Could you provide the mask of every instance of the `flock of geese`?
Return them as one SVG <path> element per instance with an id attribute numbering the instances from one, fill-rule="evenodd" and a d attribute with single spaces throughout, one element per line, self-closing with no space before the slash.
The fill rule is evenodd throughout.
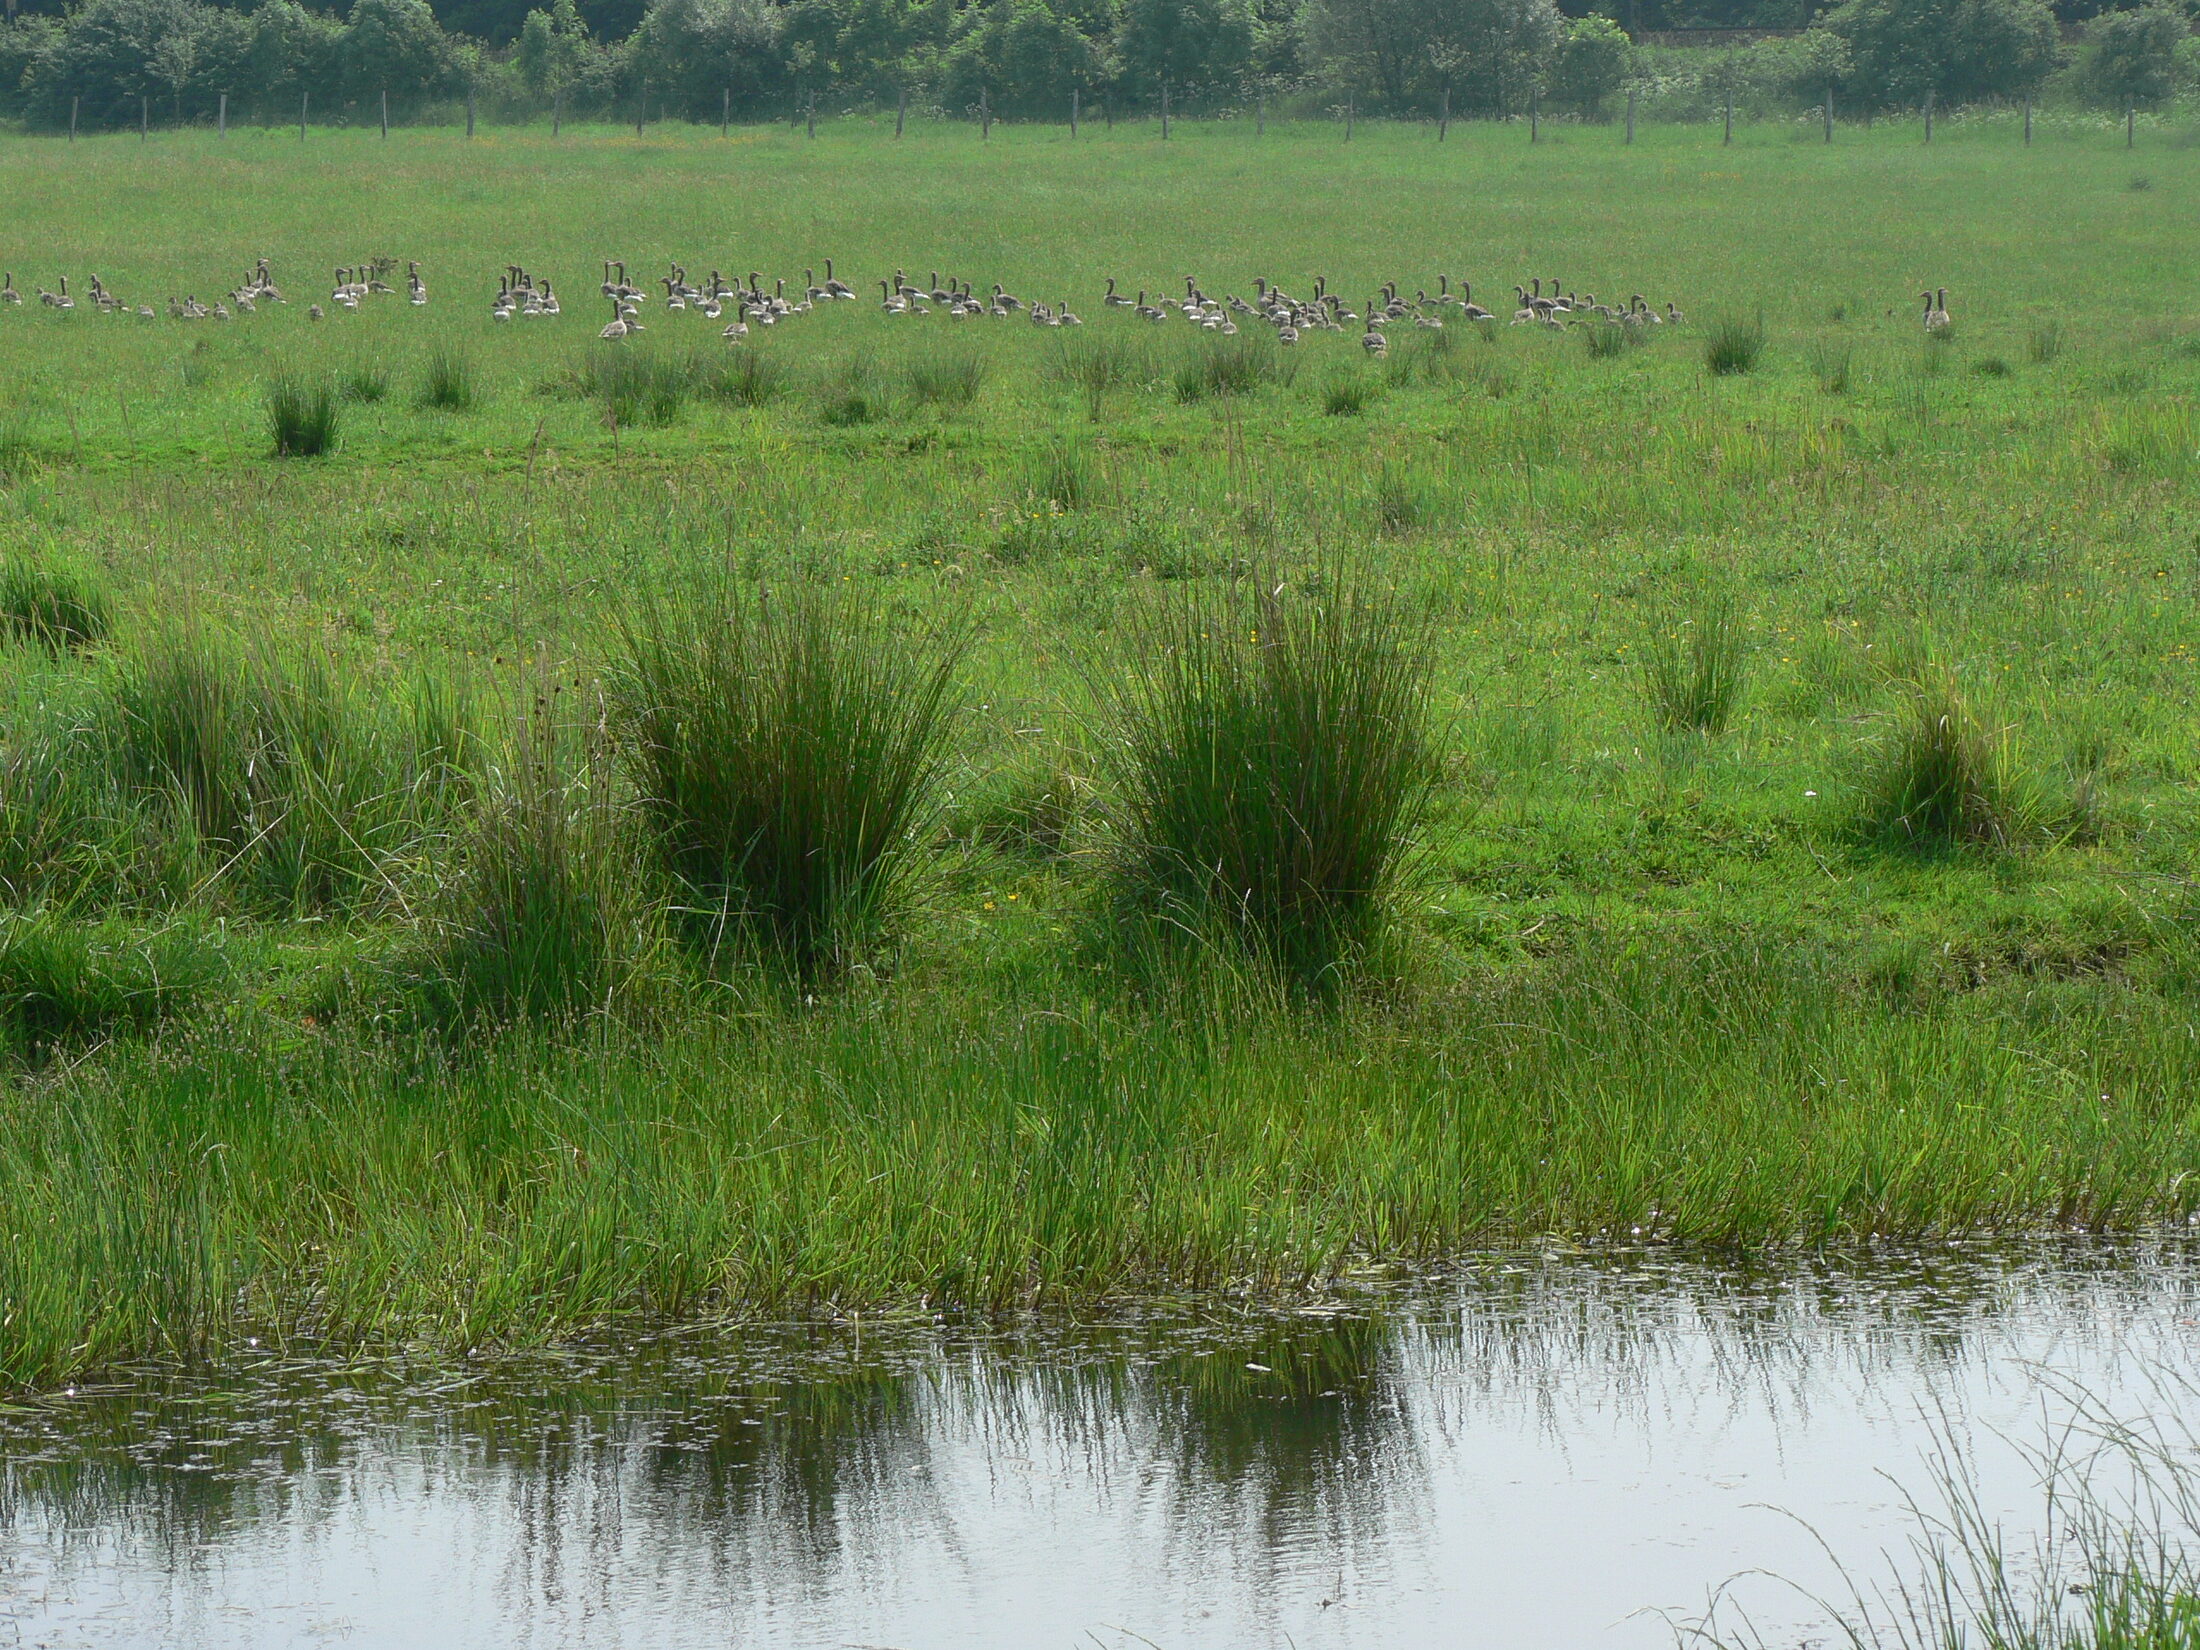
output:
<path id="1" fill-rule="evenodd" d="M 1174 315 L 1209 332 L 1235 336 L 1241 324 L 1268 326 L 1281 346 L 1297 345 L 1308 333 L 1361 327 L 1361 345 L 1372 356 L 1387 354 L 1386 326 L 1402 322 L 1437 331 L 1450 319 L 1489 324 L 1500 317 L 1474 301 L 1466 282 L 1454 293 L 1449 275 L 1440 275 L 1437 294 L 1418 287 L 1410 300 L 1392 280 L 1355 311 L 1319 276 L 1303 300 L 1262 276 L 1254 278 L 1252 300 L 1232 292 L 1218 299 L 1205 293 L 1196 276 L 1184 277 L 1184 295 L 1149 301 L 1146 289 L 1127 296 L 1111 276 L 1100 298 L 1101 306 L 1161 324 Z M 858 292 L 837 277 L 832 259 L 826 259 L 822 283 L 810 268 L 792 297 L 785 278 L 775 279 L 768 293 L 758 271 L 729 285 L 717 269 L 698 287 L 676 261 L 656 280 L 667 314 L 692 311 L 708 321 L 727 320 L 721 335 L 731 341 L 834 302 L 857 300 Z M 914 283 L 903 268 L 877 281 L 879 309 L 888 317 L 1019 318 L 1044 328 L 1083 325 L 1068 302 L 1025 301 L 997 281 L 982 295 L 974 281 L 931 271 L 928 283 Z M 1673 302 L 1658 309 L 1637 293 L 1623 305 L 1611 305 L 1536 278 L 1530 287 L 1516 287 L 1511 323 L 1560 329 L 1589 322 L 1640 327 L 1682 323 L 1686 317 Z M 632 281 L 623 261 L 605 261 L 600 291 L 611 310 L 599 338 L 617 341 L 645 331 L 642 306 L 658 296 Z M 491 310 L 496 320 L 561 312 L 551 286 L 516 265 L 508 267 Z"/>
<path id="2" fill-rule="evenodd" d="M 1186 275 L 1183 296 L 1126 295 L 1109 276 L 1099 303 L 1156 324 L 1176 316 L 1209 332 L 1235 336 L 1243 323 L 1268 327 L 1279 345 L 1293 346 L 1311 332 L 1343 332 L 1357 325 L 1365 352 L 1379 358 L 1388 352 L 1384 328 L 1401 323 L 1436 331 L 1452 320 L 1491 325 L 1501 317 L 1473 300 L 1471 285 L 1440 274 L 1435 295 L 1420 287 L 1409 300 L 1396 281 L 1386 282 L 1355 311 L 1318 276 L 1304 299 L 1263 277 L 1254 277 L 1251 300 L 1232 292 L 1217 300 Z M 656 281 L 666 313 L 690 312 L 708 321 L 726 320 L 721 336 L 734 341 L 826 305 L 859 298 L 826 258 L 823 282 L 808 268 L 794 297 L 781 277 L 766 291 L 759 271 L 729 283 L 716 268 L 699 287 L 677 261 Z M 996 282 L 981 296 L 972 281 L 931 272 L 929 284 L 914 283 L 897 267 L 891 279 L 878 279 L 879 307 L 888 317 L 1022 318 L 1045 328 L 1083 325 L 1068 303 L 1027 302 Z M 1685 322 L 1678 304 L 1651 305 L 1639 292 L 1615 305 L 1537 277 L 1526 287 L 1514 285 L 1510 324 L 1561 330 L 1584 323 L 1645 328 Z M 273 278 L 269 259 L 261 256 L 237 285 L 209 306 L 190 293 L 168 298 L 167 313 L 176 320 L 224 319 L 287 301 Z M 376 297 L 397 295 L 394 258 L 378 257 L 336 268 L 327 306 L 310 304 L 308 318 L 320 322 L 332 308 L 354 312 Z M 489 313 L 496 322 L 559 316 L 563 308 L 551 281 L 515 263 L 506 266 Z M 600 290 L 611 312 L 598 337 L 617 341 L 643 332 L 642 307 L 660 296 L 630 281 L 624 261 L 605 260 Z M 88 301 L 99 313 L 158 318 L 151 305 L 128 303 L 94 273 L 89 276 Z M 1924 331 L 1935 338 L 1953 335 L 1945 287 L 1922 292 Z M 407 261 L 404 294 L 411 307 L 425 307 L 429 297 L 419 261 Z M 34 288 L 41 306 L 68 312 L 78 305 L 64 274 L 56 291 Z M 0 307 L 26 303 L 10 272 L 0 272 Z"/>
<path id="3" fill-rule="evenodd" d="M 236 285 L 209 306 L 190 293 L 168 297 L 167 312 L 172 319 L 190 321 L 205 319 L 223 321 L 254 312 L 261 304 L 284 304 L 288 301 L 274 280 L 269 258 L 261 257 Z M 384 277 L 394 272 L 395 259 L 376 258 L 360 265 L 337 268 L 329 302 L 334 307 L 356 311 L 364 300 L 375 294 L 395 294 Z M 107 287 L 96 271 L 89 276 L 88 299 L 98 313 L 132 315 L 144 320 L 158 319 L 155 309 L 146 303 L 133 304 Z M 35 288 L 39 305 L 59 311 L 72 311 L 78 306 L 65 273 L 56 292 L 42 287 Z M 408 265 L 409 298 L 414 307 L 427 304 L 427 292 L 416 261 Z M 10 271 L 0 273 L 0 306 L 25 303 Z M 322 305 L 314 302 L 307 312 L 317 322 L 327 314 Z"/>

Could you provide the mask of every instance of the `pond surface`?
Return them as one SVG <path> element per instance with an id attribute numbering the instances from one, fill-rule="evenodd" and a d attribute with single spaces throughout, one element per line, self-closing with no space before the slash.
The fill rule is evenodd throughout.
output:
<path id="1" fill-rule="evenodd" d="M 1936 1427 L 1975 1450 L 1982 1497 L 2021 1530 L 2040 1508 L 2021 1450 L 2068 1401 L 2069 1382 L 2124 1411 L 2192 1400 L 2200 1249 L 2160 1243 L 1898 1253 L 1746 1270 L 1657 1255 L 1492 1258 L 1440 1280 L 1375 1287 L 1284 1319 L 1159 1314 L 1073 1329 L 980 1330 L 928 1322 L 720 1329 L 455 1372 L 253 1355 L 211 1374 L 79 1389 L 0 1406 L 0 1646 L 868 1646 L 896 1650 L 1495 1646 L 1521 1650 L 1668 1645 L 1717 1584 L 1746 1569 L 1833 1585 L 1818 1539 L 1866 1573 L 1907 1538 L 1901 1488 L 1920 1489 Z M 1758 1581 L 1748 1601 L 1776 1643 L 1796 1643 L 1815 1611 L 1789 1590 Z"/>

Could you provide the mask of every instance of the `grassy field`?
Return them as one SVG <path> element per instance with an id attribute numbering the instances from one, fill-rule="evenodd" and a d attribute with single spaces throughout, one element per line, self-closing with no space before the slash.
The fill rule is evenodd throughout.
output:
<path id="1" fill-rule="evenodd" d="M 526 132 L 189 136 L 0 143 L 0 260 L 24 291 L 93 273 L 158 319 L 0 308 L 0 609 L 27 636 L 82 587 L 91 646 L 20 641 L 5 654 L 0 1004 L 17 1068 L 0 1101 L 0 1381 L 35 1382 L 252 1331 L 495 1345 L 614 1315 L 920 1300 L 992 1308 L 1121 1288 L 1309 1289 L 1337 1271 L 1520 1237 L 1760 1242 L 2185 1218 L 2200 1154 L 2193 997 L 2200 319 L 2184 276 L 2200 153 L 2179 138 L 1979 117 L 1912 129 L 1699 129 L 1519 128 L 1250 128 L 929 130 Z M 909 647 L 945 625 L 966 644 L 942 707 L 939 784 L 880 932 L 830 972 L 715 967 L 620 841 L 650 801 L 607 753 L 632 636 L 697 581 L 834 592 Z M 1253 575 L 1318 604 L 1343 580 L 1392 606 L 1425 666 L 1434 785 L 1351 984 L 1307 998 L 1213 932 L 1150 944 L 1123 914 L 1125 795 L 1110 688 L 1168 612 L 1226 617 Z M 1101 285 L 1180 291 L 1435 289 L 1440 272 L 1507 314 L 1515 281 L 1680 305 L 1687 322 L 1631 332 L 1397 324 L 1380 362 L 1347 330 L 1282 349 L 1102 310 Z M 480 953 L 451 950 L 497 864 L 590 862 L 554 1025 L 488 1028 Z M 641 338 L 600 346 L 599 261 L 801 279 L 828 258 L 860 294 L 730 345 L 703 319 L 646 305 Z M 902 267 L 1073 305 L 1083 326 L 882 316 L 869 283 Z M 176 741 L 184 701 L 279 723 L 289 780 Z M 307 319 L 336 265 L 419 259 L 433 300 Z M 266 403 L 275 379 L 335 394 L 334 450 L 278 459 Z M 265 255 L 292 301 L 224 322 L 169 320 L 171 295 L 213 301 Z M 489 302 L 509 262 L 557 282 L 563 317 L 494 323 Z M 1915 294 L 1948 287 L 1954 337 L 1924 338 Z M 1747 371 L 1708 370 L 1720 333 L 1760 339 Z M 563 801 L 553 829 L 526 810 L 544 772 Z"/>

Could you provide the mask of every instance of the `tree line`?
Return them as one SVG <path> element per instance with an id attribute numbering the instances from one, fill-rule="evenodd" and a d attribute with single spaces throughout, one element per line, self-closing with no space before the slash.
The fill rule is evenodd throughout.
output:
<path id="1" fill-rule="evenodd" d="M 0 23 L 0 115 L 37 128 L 207 121 L 224 105 L 232 120 L 375 119 L 385 98 L 398 118 L 431 116 L 463 98 L 493 117 L 773 119 L 823 104 L 1061 120 L 1073 96 L 1096 118 L 1154 109 L 1166 91 L 1184 113 L 1240 110 L 1263 98 L 1280 113 L 1503 116 L 1531 110 L 1603 119 L 1630 90 L 1649 116 L 1814 107 L 1829 96 L 1850 113 L 2053 94 L 2115 108 L 2159 106 L 2200 82 L 2200 43 L 2177 0 L 2158 0 L 2074 22 L 2043 0 L 1851 0 L 1723 49 L 1669 49 L 1603 14 L 1568 15 L 1555 0 L 596 0 L 560 0 L 513 15 L 511 0 L 355 0 L 339 11 L 283 0 L 84 0 L 59 13 L 12 9 Z M 1638 14 L 1650 0 L 1615 0 Z"/>

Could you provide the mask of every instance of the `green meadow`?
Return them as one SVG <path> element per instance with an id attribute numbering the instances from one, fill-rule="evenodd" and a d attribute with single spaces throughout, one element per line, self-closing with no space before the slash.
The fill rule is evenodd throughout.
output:
<path id="1" fill-rule="evenodd" d="M 0 142 L 0 261 L 30 301 L 0 310 L 0 1042 L 0 1381 L 31 1384 L 252 1335 L 475 1348 L 543 1339 L 612 1319 L 810 1308 L 1012 1310 L 1138 1289 L 1288 1294 L 1501 1241 L 1805 1243 L 2183 1221 L 2199 1156 L 2193 681 L 2200 638 L 2200 325 L 2187 276 L 2200 153 L 2178 128 L 1981 113 L 1914 124 L 1687 126 L 1400 124 L 1023 127 L 835 122 L 794 130 L 255 131 Z M 1372 296 L 1469 283 L 1495 324 L 1394 322 L 1376 359 L 1354 324 L 1283 347 L 1250 315 L 1234 337 L 1103 307 L 1109 277 L 1126 292 Z M 674 265 L 801 290 L 827 258 L 856 293 L 732 341 L 651 286 Z M 898 271 L 1074 309 L 1082 325 L 882 314 L 877 283 Z M 1507 325 L 1527 284 L 1681 310 L 1678 324 Z M 288 301 L 222 320 L 171 320 L 170 298 L 217 302 L 263 256 Z M 603 344 L 605 259 L 657 294 L 636 337 Z M 561 316 L 493 320 L 501 271 L 554 282 Z M 334 270 L 389 257 L 398 294 L 332 307 Z M 1946 288 L 1952 332 L 1927 338 L 1918 293 Z M 95 312 L 89 276 L 155 317 Z"/>

